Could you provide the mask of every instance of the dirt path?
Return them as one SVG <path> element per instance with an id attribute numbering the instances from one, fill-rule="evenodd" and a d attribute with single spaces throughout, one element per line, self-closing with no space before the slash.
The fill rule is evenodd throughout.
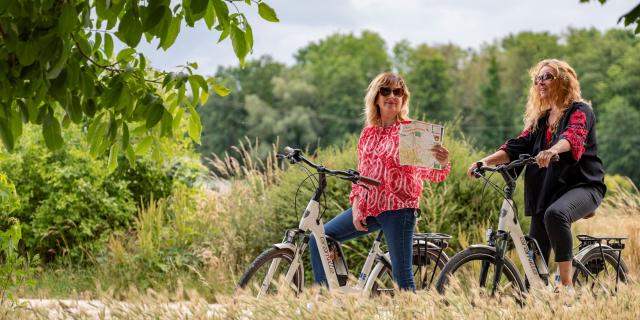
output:
<path id="1" fill-rule="evenodd" d="M 37 299 L 19 299 L 17 308 L 23 308 L 32 312 L 35 318 L 56 319 L 81 318 L 94 319 L 135 318 L 139 319 L 150 318 L 155 318 L 165 316 L 176 319 L 190 319 L 195 317 L 214 318 L 221 318 L 224 314 L 225 310 L 220 304 L 211 304 L 188 302 L 154 303 L 150 305 L 143 302 L 139 303 L 134 303 L 118 301 L 109 301 L 107 304 L 99 300 Z"/>

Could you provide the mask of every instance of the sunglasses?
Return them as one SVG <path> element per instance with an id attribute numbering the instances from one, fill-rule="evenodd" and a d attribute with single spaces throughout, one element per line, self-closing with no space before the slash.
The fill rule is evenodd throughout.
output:
<path id="1" fill-rule="evenodd" d="M 547 80 L 553 80 L 557 77 L 552 74 L 547 72 L 542 75 L 534 77 L 534 85 L 538 85 L 540 83 Z"/>
<path id="2" fill-rule="evenodd" d="M 389 87 L 380 87 L 379 92 L 383 97 L 386 97 L 393 93 L 394 96 L 399 97 L 403 97 L 405 93 L 403 88 L 398 88 L 392 89 Z"/>

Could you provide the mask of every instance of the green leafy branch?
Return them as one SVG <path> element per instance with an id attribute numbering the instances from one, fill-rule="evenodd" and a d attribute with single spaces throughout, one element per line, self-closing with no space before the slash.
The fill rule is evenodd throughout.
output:
<path id="1" fill-rule="evenodd" d="M 151 149 L 161 161 L 157 146 L 160 137 L 177 138 L 186 133 L 194 142 L 199 143 L 202 127 L 197 108 L 208 100 L 211 87 L 217 95 L 226 96 L 230 92 L 214 78 L 207 79 L 193 72 L 198 67 L 195 63 L 186 64 L 179 72 L 167 72 L 154 70 L 148 66 L 146 57 L 135 50 L 142 39 L 148 42 L 158 39 L 158 49 L 166 50 L 175 43 L 183 21 L 189 28 L 202 19 L 210 30 L 219 32 L 217 43 L 229 39 L 242 66 L 253 45 L 253 32 L 248 20 L 234 0 L 184 0 L 172 6 L 171 0 L 162 0 L 141 2 L 136 0 L 27 0 L 0 2 L 0 138 L 7 149 L 12 151 L 22 133 L 22 125 L 28 123 L 41 126 L 45 144 L 54 151 L 63 144 L 62 130 L 73 123 L 84 127 L 93 156 L 109 153 L 109 169 L 113 170 L 117 165 L 118 154 L 125 154 L 133 164 L 135 157 Z M 259 1 L 242 1 L 248 6 L 257 5 L 260 16 L 267 21 L 278 21 L 275 11 L 264 2 Z M 116 39 L 127 46 L 116 53 L 114 49 Z M 229 10 L 229 5 L 236 9 L 232 14 Z"/>

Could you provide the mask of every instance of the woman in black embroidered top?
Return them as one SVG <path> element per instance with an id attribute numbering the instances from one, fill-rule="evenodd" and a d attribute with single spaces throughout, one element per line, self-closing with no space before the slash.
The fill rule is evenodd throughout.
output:
<path id="1" fill-rule="evenodd" d="M 575 71 L 564 61 L 549 59 L 540 62 L 530 70 L 533 81 L 529 93 L 524 119 L 524 130 L 517 138 L 509 140 L 494 153 L 480 160 L 484 165 L 495 165 L 509 162 L 518 158 L 520 154 L 536 155 L 537 165 L 531 165 L 526 168 L 525 179 L 525 214 L 532 216 L 529 235 L 538 241 L 546 262 L 549 260 L 550 249 L 553 248 L 560 271 L 560 278 L 563 285 L 572 291 L 572 246 L 571 223 L 589 215 L 599 206 L 606 191 L 603 165 L 597 154 L 595 118 L 592 108 L 582 100 L 579 83 Z M 556 155 L 560 155 L 560 160 L 556 162 L 549 161 Z M 474 162 L 469 169 L 468 175 L 473 176 Z"/>

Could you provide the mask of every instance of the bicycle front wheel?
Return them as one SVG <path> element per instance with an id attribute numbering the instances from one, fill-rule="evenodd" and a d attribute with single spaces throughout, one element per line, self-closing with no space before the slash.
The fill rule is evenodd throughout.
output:
<path id="1" fill-rule="evenodd" d="M 255 259 L 242 276 L 239 281 L 238 288 L 248 291 L 253 295 L 259 297 L 266 294 L 275 294 L 290 289 L 297 293 L 301 291 L 303 285 L 302 266 L 299 265 L 290 283 L 285 283 L 285 277 L 291 266 L 295 255 L 293 251 L 289 249 L 282 249 L 273 247 L 266 250 Z"/>
<path id="2" fill-rule="evenodd" d="M 470 247 L 458 253 L 446 264 L 439 277 L 436 286 L 437 291 L 441 294 L 447 292 L 451 292 L 458 295 L 464 295 L 468 296 L 476 292 L 484 296 L 490 296 L 494 293 L 499 296 L 510 296 L 519 301 L 521 301 L 526 289 L 524 284 L 516 268 L 509 258 L 504 257 L 503 266 L 496 286 L 494 283 L 496 268 L 495 250 L 488 247 Z"/>
<path id="3" fill-rule="evenodd" d="M 617 288 L 618 283 L 626 283 L 628 279 L 628 269 L 621 256 L 618 264 L 618 253 L 605 249 L 593 248 L 580 259 L 579 264 L 574 263 L 574 268 L 573 283 L 576 288 L 581 287 L 589 287 L 594 294 L 602 293 L 607 294 L 613 294 Z"/>

